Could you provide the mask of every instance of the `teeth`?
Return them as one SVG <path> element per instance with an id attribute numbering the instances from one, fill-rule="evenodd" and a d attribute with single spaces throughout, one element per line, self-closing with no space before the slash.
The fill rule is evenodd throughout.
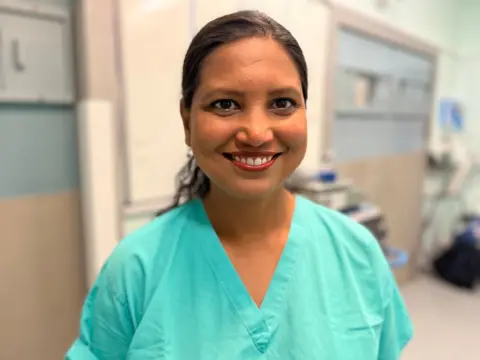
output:
<path id="1" fill-rule="evenodd" d="M 254 157 L 256 158 L 250 157 L 242 157 L 236 156 L 235 155 L 234 160 L 238 162 L 241 162 L 250 166 L 259 166 L 264 164 L 272 160 L 274 156 L 260 157 Z"/>

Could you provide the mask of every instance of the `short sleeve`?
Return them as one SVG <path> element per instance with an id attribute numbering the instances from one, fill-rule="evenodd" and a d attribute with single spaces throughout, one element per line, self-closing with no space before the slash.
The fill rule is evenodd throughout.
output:
<path id="1" fill-rule="evenodd" d="M 380 339 L 380 343 L 379 360 L 398 360 L 403 350 L 413 336 L 413 330 L 411 321 L 404 303 L 394 279 L 392 278 L 391 291 L 390 298 L 385 307 L 383 324 Z"/>
<path id="2" fill-rule="evenodd" d="M 94 285 L 86 298 L 82 312 L 80 324 L 80 334 L 65 356 L 65 360 L 122 360 L 126 359 L 131 338 L 133 335 L 133 328 L 131 319 L 124 303 L 120 301 L 114 292 L 110 282 L 108 262 L 100 273 Z"/>
<path id="3" fill-rule="evenodd" d="M 377 309 L 381 312 L 383 318 L 382 326 L 380 330 L 378 360 L 399 360 L 402 352 L 413 336 L 413 327 L 406 307 L 393 273 L 381 247 L 378 242 L 366 228 L 364 238 L 369 239 L 368 244 L 369 244 L 373 277 L 375 277 L 377 282 L 379 294 L 378 298 L 381 299 L 381 308 Z"/>
<path id="4" fill-rule="evenodd" d="M 396 360 L 400 359 L 402 351 L 411 339 L 413 334 L 413 330 L 410 318 L 403 300 L 394 278 L 388 268 L 387 293 L 386 291 L 387 298 L 384 307 L 384 319 L 380 339 L 379 360 Z"/>

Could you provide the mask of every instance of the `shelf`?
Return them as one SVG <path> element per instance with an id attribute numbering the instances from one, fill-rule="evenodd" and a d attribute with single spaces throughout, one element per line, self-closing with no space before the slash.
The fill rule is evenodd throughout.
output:
<path id="1" fill-rule="evenodd" d="M 429 115 L 428 111 L 422 110 L 398 110 L 392 109 L 391 114 L 395 117 L 405 117 L 410 116 L 415 117 L 414 119 L 410 118 L 406 119 L 409 120 L 416 121 L 420 120 L 419 117 L 423 117 L 422 118 L 421 120 L 425 120 L 429 118 L 430 115 Z"/>
<path id="2" fill-rule="evenodd" d="M 367 207 L 363 207 L 361 208 L 357 211 L 350 213 L 347 214 L 351 219 L 357 222 L 362 223 L 367 221 L 372 220 L 382 215 L 382 213 L 379 208 L 373 206 L 369 206 Z"/>
<path id="3" fill-rule="evenodd" d="M 352 185 L 351 182 L 343 180 L 344 181 L 339 181 L 332 183 L 314 182 L 309 183 L 307 187 L 308 192 L 309 191 L 313 191 L 317 193 L 328 193 L 338 191 L 342 191 L 346 190 Z"/>
<path id="4" fill-rule="evenodd" d="M 354 108 L 342 108 L 335 110 L 335 114 L 345 117 L 362 117 L 369 116 L 377 118 L 383 116 L 386 118 L 394 119 L 400 117 L 405 117 L 404 121 L 405 120 L 410 121 L 422 121 L 428 119 L 429 113 L 421 110 L 410 110 L 388 109 Z"/>
<path id="5" fill-rule="evenodd" d="M 348 116 L 350 117 L 355 116 L 359 117 L 370 116 L 376 116 L 374 117 L 383 116 L 390 116 L 392 112 L 388 109 L 382 109 L 362 108 L 340 108 L 335 110 L 335 114 L 343 116 Z"/>

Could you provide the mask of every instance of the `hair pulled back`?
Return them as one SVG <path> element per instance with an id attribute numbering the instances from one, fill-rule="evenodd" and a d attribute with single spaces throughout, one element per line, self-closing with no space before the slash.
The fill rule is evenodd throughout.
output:
<path id="1" fill-rule="evenodd" d="M 270 37 L 282 45 L 294 62 L 300 77 L 303 95 L 306 103 L 308 96 L 308 82 L 307 65 L 302 51 L 298 43 L 291 33 L 283 26 L 265 14 L 258 11 L 239 11 L 215 19 L 204 26 L 196 35 L 191 42 L 184 59 L 182 74 L 182 96 L 184 105 L 187 110 L 191 108 L 194 95 L 198 87 L 201 72 L 202 64 L 206 57 L 219 47 L 240 40 L 253 37 Z M 187 162 L 180 170 L 176 178 L 176 192 L 173 199 L 173 203 L 168 207 L 159 211 L 156 215 L 160 215 L 194 198 L 202 198 L 210 191 L 210 180 L 196 164 L 193 154 L 189 154 Z"/>

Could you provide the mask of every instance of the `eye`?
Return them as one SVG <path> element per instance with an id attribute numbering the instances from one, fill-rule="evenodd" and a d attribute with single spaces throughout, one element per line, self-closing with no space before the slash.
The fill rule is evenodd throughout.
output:
<path id="1" fill-rule="evenodd" d="M 278 110 L 290 110 L 296 107 L 296 103 L 294 100 L 287 98 L 278 98 L 280 99 L 275 99 L 272 103 L 272 105 L 273 109 Z"/>
<path id="2" fill-rule="evenodd" d="M 229 99 L 223 99 L 213 102 L 210 106 L 213 108 L 222 112 L 231 112 L 238 109 L 239 108 L 238 104 L 234 101 Z"/>
<path id="3" fill-rule="evenodd" d="M 273 100 L 270 107 L 270 111 L 279 116 L 288 116 L 295 112 L 298 106 L 297 107 L 297 102 L 292 99 L 288 98 L 280 98 Z"/>

